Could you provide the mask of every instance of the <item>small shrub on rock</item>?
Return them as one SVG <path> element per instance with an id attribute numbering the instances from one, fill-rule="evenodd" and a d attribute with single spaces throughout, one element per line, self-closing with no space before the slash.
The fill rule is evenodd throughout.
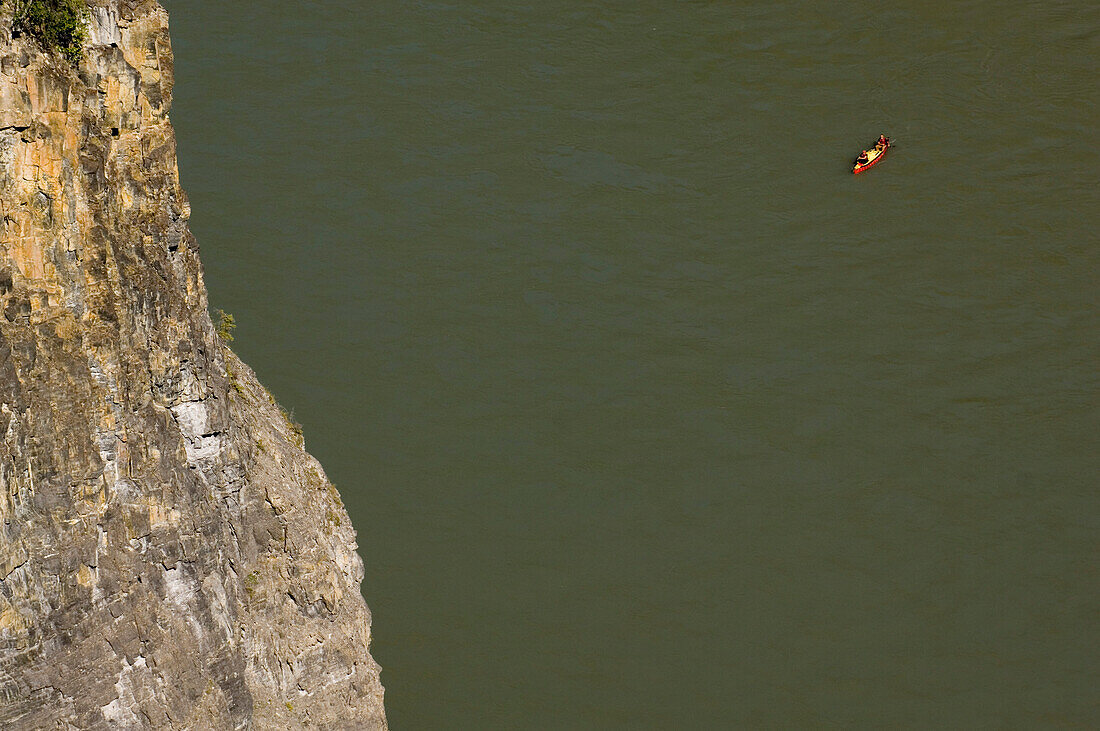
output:
<path id="1" fill-rule="evenodd" d="M 82 45 L 87 36 L 86 18 L 87 14 L 87 6 L 85 0 L 12 0 L 14 29 L 35 38 L 43 47 L 58 51 L 73 63 L 79 61 L 82 55 Z"/>
<path id="2" fill-rule="evenodd" d="M 234 339 L 232 332 L 236 326 L 235 319 L 233 315 L 222 310 L 217 310 L 218 317 L 218 321 L 215 327 L 218 335 L 224 342 L 232 342 Z"/>

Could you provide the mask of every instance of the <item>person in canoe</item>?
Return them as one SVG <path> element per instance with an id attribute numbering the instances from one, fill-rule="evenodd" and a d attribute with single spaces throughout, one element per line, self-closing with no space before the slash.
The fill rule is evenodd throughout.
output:
<path id="1" fill-rule="evenodd" d="M 867 169 L 878 162 L 886 152 L 891 145 L 891 141 L 881 134 L 872 149 L 863 150 L 855 161 L 854 166 L 853 173 L 859 173 Z"/>

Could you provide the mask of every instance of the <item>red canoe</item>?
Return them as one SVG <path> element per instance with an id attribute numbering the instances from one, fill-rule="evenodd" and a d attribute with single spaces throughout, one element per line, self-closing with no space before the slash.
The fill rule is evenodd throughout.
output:
<path id="1" fill-rule="evenodd" d="M 881 150 L 877 148 L 877 145 L 870 150 L 865 151 L 869 159 L 864 163 L 861 164 L 858 160 L 854 163 L 853 174 L 858 174 L 868 169 L 876 164 L 885 157 L 887 151 L 891 145 L 891 141 L 888 137 L 885 145 Z"/>

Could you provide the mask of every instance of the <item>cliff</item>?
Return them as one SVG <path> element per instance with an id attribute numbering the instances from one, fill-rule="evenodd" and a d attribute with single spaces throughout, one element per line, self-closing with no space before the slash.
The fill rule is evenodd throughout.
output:
<path id="1" fill-rule="evenodd" d="M 0 513 L 0 719 L 3 728 L 176 728 L 201 729 L 386 728 L 378 667 L 369 655 L 370 615 L 359 591 L 363 573 L 348 515 L 320 465 L 304 451 L 301 436 L 246 366 L 227 349 L 210 322 L 198 248 L 188 229 L 189 206 L 179 184 L 173 133 L 168 116 L 174 77 L 166 12 L 153 0 L 92 0 L 83 60 L 76 66 L 12 31 L 9 2 L 0 8 Z"/>

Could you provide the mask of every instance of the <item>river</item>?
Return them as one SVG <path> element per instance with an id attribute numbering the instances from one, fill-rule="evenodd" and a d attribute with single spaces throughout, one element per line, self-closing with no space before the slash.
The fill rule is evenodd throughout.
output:
<path id="1" fill-rule="evenodd" d="M 392 728 L 961 728 L 1091 726 L 1100 718 L 1100 543 L 1100 316 L 1097 306 L 1099 4 L 1088 2 L 767 2 L 294 1 L 249 4 L 169 1 L 176 58 L 175 127 L 212 304 L 237 316 L 236 349 L 305 428 L 307 442 L 341 492 L 358 532 Z M 898 141 L 881 165 L 853 177 L 850 161 L 882 131 Z"/>

